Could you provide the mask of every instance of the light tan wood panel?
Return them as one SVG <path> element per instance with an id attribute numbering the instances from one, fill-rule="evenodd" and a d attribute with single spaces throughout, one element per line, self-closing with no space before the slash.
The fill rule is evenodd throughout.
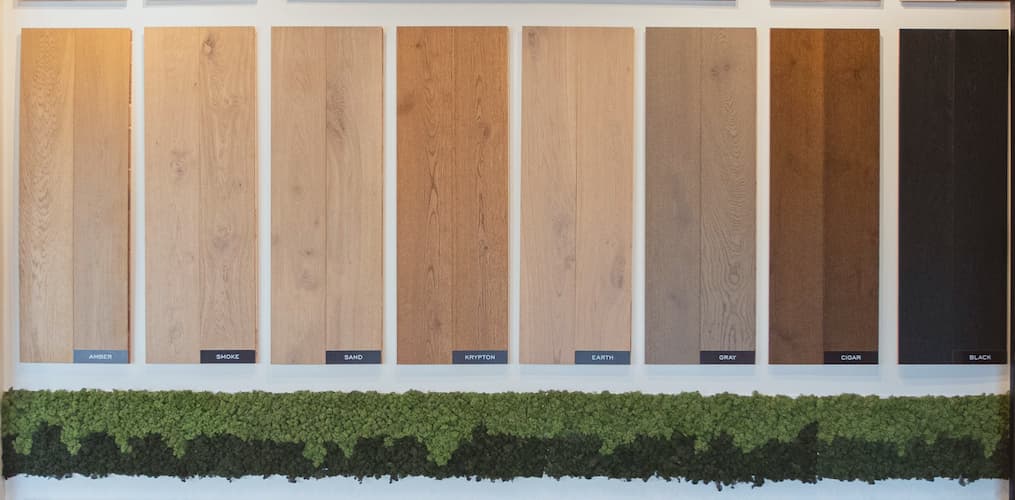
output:
<path id="1" fill-rule="evenodd" d="M 147 216 L 148 319 L 149 357 L 154 362 L 198 362 L 201 349 L 254 350 L 256 341 L 256 117 L 255 36 L 253 28 L 147 28 L 146 35 L 146 171 L 148 199 Z"/>
<path id="2" fill-rule="evenodd" d="M 577 75 L 567 49 L 567 30 L 556 28 L 525 28 L 523 32 L 522 105 L 522 200 L 520 358 L 523 363 L 563 364 L 572 363 L 577 320 L 575 278 L 577 216 L 577 122 Z"/>
<path id="3" fill-rule="evenodd" d="M 382 122 L 383 60 L 382 31 L 378 28 L 273 28 L 272 46 L 272 363 L 324 363 L 326 350 L 380 350 L 382 342 L 383 285 L 382 250 L 383 127 Z"/>
<path id="4" fill-rule="evenodd" d="M 199 85 L 197 52 L 200 48 L 199 33 L 194 29 L 149 29 L 145 29 L 145 159 L 146 199 L 146 361 L 152 363 L 197 363 L 200 344 L 200 284 L 198 264 L 199 242 L 198 234 L 200 178 L 200 156 L 199 152 L 200 116 L 196 93 Z"/>
<path id="5" fill-rule="evenodd" d="M 327 272 L 327 325 L 326 348 L 330 350 L 381 350 L 383 343 L 383 127 L 384 46 L 382 29 L 369 28 L 329 28 L 326 34 L 327 74 L 326 151 L 328 192 L 326 221 L 328 257 Z"/>
<path id="6" fill-rule="evenodd" d="M 326 326 L 326 262 L 327 172 L 325 158 L 326 59 L 325 28 L 272 28 L 272 192 L 271 217 L 272 305 L 272 363 L 323 363 Z"/>
<path id="7" fill-rule="evenodd" d="M 129 326 L 128 268 L 129 263 L 129 194 L 131 32 L 125 28 L 77 31 L 75 38 L 76 62 L 75 70 L 74 149 L 74 344 L 76 349 L 95 350 L 128 350 Z"/>
<path id="8" fill-rule="evenodd" d="M 21 362 L 71 362 L 73 350 L 73 188 L 74 173 L 73 112 L 73 81 L 75 62 L 74 33 L 69 30 L 24 30 L 22 34 L 20 132 L 20 356 Z"/>
<path id="9" fill-rule="evenodd" d="M 525 28 L 523 34 L 523 109 L 522 332 L 522 361 L 528 363 L 574 363 L 576 351 L 630 351 L 633 166 L 633 30 L 612 28 Z"/>
<path id="10" fill-rule="evenodd" d="M 27 29 L 22 32 L 20 135 L 20 258 L 21 360 L 27 362 L 72 362 L 75 349 L 126 351 L 129 337 L 128 231 L 130 74 L 130 31 L 126 29 Z"/>

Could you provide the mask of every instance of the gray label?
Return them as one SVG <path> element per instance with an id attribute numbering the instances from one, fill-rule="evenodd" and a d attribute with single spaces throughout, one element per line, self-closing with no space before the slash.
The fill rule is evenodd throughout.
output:
<path id="1" fill-rule="evenodd" d="M 73 357 L 74 364 L 125 364 L 129 362 L 128 350 L 74 350 Z"/>
<path id="2" fill-rule="evenodd" d="M 469 351 L 453 351 L 452 364 L 507 364 L 507 350 L 471 350 Z"/>
<path id="3" fill-rule="evenodd" d="M 630 365 L 630 351 L 575 351 L 575 364 L 590 365 Z"/>
<path id="4" fill-rule="evenodd" d="M 335 350 L 333 351 L 326 351 L 326 364 L 381 364 L 381 351 L 377 350 Z"/>

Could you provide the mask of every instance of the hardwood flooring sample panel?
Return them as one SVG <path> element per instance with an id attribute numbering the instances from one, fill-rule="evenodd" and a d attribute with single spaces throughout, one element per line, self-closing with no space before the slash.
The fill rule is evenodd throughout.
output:
<path id="1" fill-rule="evenodd" d="M 129 358 L 129 202 L 131 33 L 129 29 L 26 29 L 22 31 L 20 133 L 20 358 L 24 362 L 127 363 Z"/>
<path id="2" fill-rule="evenodd" d="M 878 227 L 880 147 L 880 113 L 879 34 L 877 30 L 822 30 L 774 29 L 771 33 L 771 122 L 770 361 L 774 364 L 868 364 L 877 362 L 878 332 Z"/>
<path id="3" fill-rule="evenodd" d="M 333 28 L 275 27 L 272 36 L 272 363 L 380 363 L 383 310 L 382 208 L 383 170 L 383 40 L 381 28 Z"/>
<path id="4" fill-rule="evenodd" d="M 1005 30 L 902 30 L 900 36 L 900 225 L 899 362 L 905 364 L 935 364 L 1006 363 L 1006 252 L 1007 226 L 1003 214 L 1007 213 L 1007 118 L 1008 36 Z"/>
<path id="5" fill-rule="evenodd" d="M 700 363 L 747 364 L 755 362 L 755 306 L 756 32 L 752 29 L 651 28 L 646 30 L 646 198 L 646 361 L 651 364 L 693 364 Z"/>
<path id="6" fill-rule="evenodd" d="M 255 34 L 253 28 L 145 28 L 145 61 L 147 340 L 147 361 L 155 363 L 253 362 L 256 343 L 257 280 L 256 267 L 256 191 L 257 187 Z"/>
<path id="7" fill-rule="evenodd" d="M 404 27 L 398 28 L 398 346 L 399 364 L 507 363 L 507 253 L 508 167 L 507 144 L 507 28 L 431 27 Z"/>
<path id="8" fill-rule="evenodd" d="M 626 364 L 630 362 L 631 324 L 631 277 L 633 189 L 633 31 L 625 28 L 558 28 L 528 27 L 523 30 L 521 285 L 521 362 L 539 364 Z"/>

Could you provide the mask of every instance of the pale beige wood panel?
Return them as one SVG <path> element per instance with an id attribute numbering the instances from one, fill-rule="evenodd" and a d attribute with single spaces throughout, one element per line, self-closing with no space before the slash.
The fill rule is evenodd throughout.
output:
<path id="1" fill-rule="evenodd" d="M 702 77 L 702 30 L 695 28 L 647 28 L 646 33 L 646 314 L 646 363 L 698 364 L 701 334 L 701 241 Z"/>
<path id="2" fill-rule="evenodd" d="M 755 351 L 755 246 L 756 70 L 756 37 L 754 29 L 703 29 L 702 33 L 701 166 L 701 351 Z"/>
<path id="3" fill-rule="evenodd" d="M 256 269 L 256 191 L 257 187 L 256 136 L 256 80 L 255 33 L 253 28 L 198 28 L 202 48 L 198 55 L 201 180 L 199 233 L 200 237 L 199 258 L 201 296 L 201 349 L 255 349 L 256 343 L 257 274 Z"/>
<path id="4" fill-rule="evenodd" d="M 73 162 L 74 158 L 73 121 L 75 48 L 73 31 L 67 30 L 33 30 L 22 31 L 20 131 L 20 234 L 19 242 L 20 294 L 20 358 L 22 362 L 71 362 L 73 348 Z"/>
<path id="5" fill-rule="evenodd" d="M 398 364 L 449 364 L 454 337 L 454 314 L 452 308 L 454 259 L 452 241 L 454 232 L 452 215 L 453 205 L 454 146 L 453 85 L 453 28 L 399 27 L 398 32 L 398 122 L 398 176 L 398 228 Z"/>
<path id="6" fill-rule="evenodd" d="M 74 348 L 90 350 L 127 350 L 129 337 L 129 295 L 128 291 L 129 235 L 130 76 L 131 32 L 126 29 L 97 29 L 93 30 L 75 30 L 75 49 L 76 53 L 74 101 Z"/>
<path id="7" fill-rule="evenodd" d="M 331 350 L 381 350 L 383 342 L 383 33 L 379 28 L 328 28 L 326 35 L 326 107 L 327 215 L 327 318 L 326 349 Z"/>
<path id="8" fill-rule="evenodd" d="M 271 363 L 322 363 L 324 359 L 326 314 L 326 246 L 327 196 L 328 176 L 325 159 L 326 51 L 325 28 L 299 28 L 277 27 L 272 29 L 272 183 L 272 235 L 271 242 L 272 280 Z"/>
<path id="9" fill-rule="evenodd" d="M 602 350 L 629 351 L 631 342 L 631 299 L 633 192 L 633 77 L 634 31 L 627 28 L 571 28 L 566 42 L 578 67 L 577 138 L 577 162 L 578 166 L 577 205 L 576 329 L 575 350 Z"/>
<path id="10" fill-rule="evenodd" d="M 200 126 L 198 59 L 202 46 L 199 30 L 190 28 L 147 28 L 144 35 L 145 53 L 145 158 L 146 200 L 146 361 L 152 363 L 198 363 L 200 346 L 200 304 L 201 290 L 198 257 L 199 252 Z"/>
<path id="11" fill-rule="evenodd" d="M 576 64 L 568 55 L 566 28 L 525 27 L 523 31 L 522 76 L 522 183 L 521 203 L 522 217 L 521 251 L 520 358 L 523 363 L 542 364 L 573 364 L 576 321 L 575 265 L 576 261 L 577 136 L 576 107 L 577 101 Z"/>
<path id="12" fill-rule="evenodd" d="M 454 32 L 454 60 L 455 168 L 453 192 L 454 246 L 455 259 L 453 296 L 454 326 L 453 351 L 486 350 L 506 350 L 508 346 L 508 280 L 508 225 L 507 221 L 508 193 L 507 27 L 457 27 Z"/>

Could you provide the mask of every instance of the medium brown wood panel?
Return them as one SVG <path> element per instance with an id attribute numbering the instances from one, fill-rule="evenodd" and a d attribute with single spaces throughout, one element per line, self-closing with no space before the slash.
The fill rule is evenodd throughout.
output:
<path id="1" fill-rule="evenodd" d="M 27 29 L 22 31 L 20 134 L 20 289 L 21 360 L 25 362 L 127 362 L 129 337 L 129 262 L 130 60 L 131 32 L 127 29 Z M 74 353 L 102 351 L 99 357 L 79 358 Z"/>
<path id="2" fill-rule="evenodd" d="M 256 272 L 256 121 L 255 34 L 253 28 L 146 28 L 145 105 L 147 205 L 146 211 L 148 359 L 153 362 L 195 363 L 201 360 L 201 350 L 218 350 L 246 353 L 241 358 L 251 361 L 256 342 L 257 277 Z"/>
<path id="3" fill-rule="evenodd" d="M 772 29 L 771 176 L 770 361 L 777 364 L 876 363 L 877 339 L 879 144 L 879 35 L 877 30 L 798 30 Z"/>
<path id="4" fill-rule="evenodd" d="M 327 351 L 369 351 L 379 354 L 382 341 L 382 223 L 383 139 L 382 114 L 383 60 L 382 33 L 379 28 L 285 28 L 272 29 L 272 363 L 325 363 Z"/>
<path id="5" fill-rule="evenodd" d="M 506 362 L 507 330 L 507 28 L 402 28 L 398 29 L 398 358 L 402 364 L 451 364 L 455 351 L 497 351 L 495 362 Z"/>
<path id="6" fill-rule="evenodd" d="M 630 355 L 633 156 L 633 30 L 613 28 L 525 28 L 523 33 L 522 286 L 521 358 L 524 363 L 576 363 L 577 351 L 610 352 L 607 359 L 616 362 Z"/>
<path id="7" fill-rule="evenodd" d="M 756 38 L 754 29 L 649 28 L 646 33 L 647 84 L 646 99 L 646 198 L 646 358 L 648 363 L 752 363 L 755 346 L 755 272 Z"/>

